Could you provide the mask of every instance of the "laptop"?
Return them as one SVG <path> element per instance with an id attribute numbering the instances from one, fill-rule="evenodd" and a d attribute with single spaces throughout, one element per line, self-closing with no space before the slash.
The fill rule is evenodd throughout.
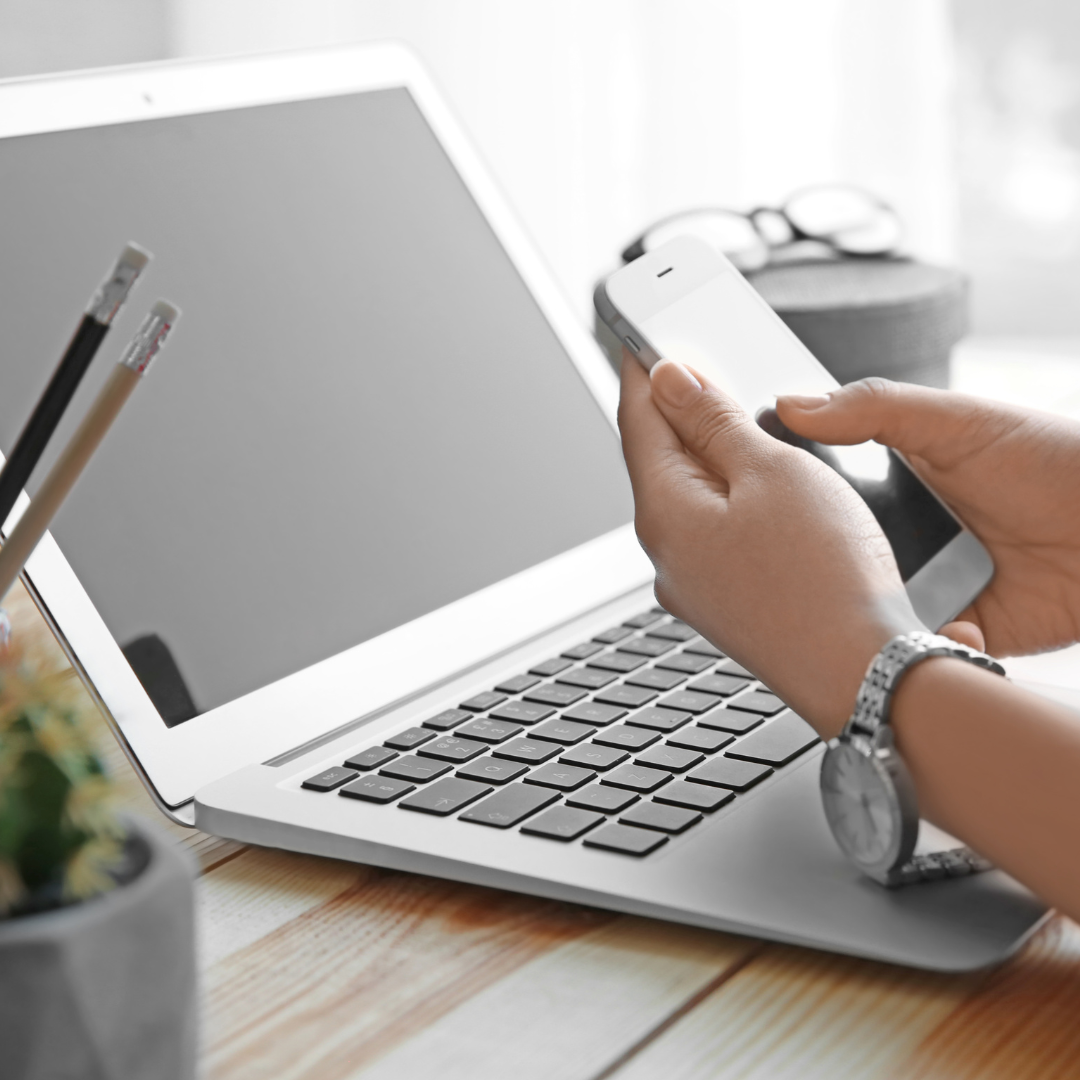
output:
<path id="1" fill-rule="evenodd" d="M 827 830 L 817 788 L 822 747 L 812 730 L 736 663 L 654 603 L 651 568 L 632 532 L 632 500 L 615 429 L 617 383 L 416 58 L 398 45 L 381 45 L 229 60 L 163 63 L 0 84 L 0 315 L 7 361 L 0 411 L 0 442 L 10 447 L 91 288 L 125 241 L 136 240 L 156 256 L 104 350 L 116 354 L 156 295 L 183 306 L 184 322 L 28 564 L 24 579 L 162 812 L 176 821 L 240 841 L 326 855 L 920 967 L 958 972 L 1001 961 L 1040 925 L 1045 906 L 999 870 L 886 891 L 848 866 Z M 102 360 L 86 380 L 57 445 L 112 366 Z"/>

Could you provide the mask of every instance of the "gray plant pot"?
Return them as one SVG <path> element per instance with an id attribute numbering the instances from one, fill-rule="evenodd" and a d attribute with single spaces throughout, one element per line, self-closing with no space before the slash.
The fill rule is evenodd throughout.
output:
<path id="1" fill-rule="evenodd" d="M 0 1074 L 6 1080 L 188 1080 L 196 1074 L 196 985 L 194 939 L 194 865 L 188 853 L 141 822 L 130 822 L 133 834 L 149 848 L 148 864 L 133 880 L 105 895 L 55 911 L 0 921 Z"/>

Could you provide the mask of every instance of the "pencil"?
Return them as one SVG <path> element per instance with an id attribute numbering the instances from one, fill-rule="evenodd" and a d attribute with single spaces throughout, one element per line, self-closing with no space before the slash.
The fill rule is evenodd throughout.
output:
<path id="1" fill-rule="evenodd" d="M 0 551 L 0 601 L 6 595 L 58 510 L 134 389 L 150 366 L 180 314 L 177 308 L 160 299 L 153 307 L 89 410 Z"/>
<path id="2" fill-rule="evenodd" d="M 5 523 L 14 505 L 41 456 L 111 325 L 151 255 L 132 242 L 124 249 L 113 268 L 94 293 L 80 322 L 59 363 L 0 473 L 0 527 Z"/>

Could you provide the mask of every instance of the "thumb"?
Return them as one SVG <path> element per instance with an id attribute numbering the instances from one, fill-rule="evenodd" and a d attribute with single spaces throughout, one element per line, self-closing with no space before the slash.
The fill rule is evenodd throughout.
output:
<path id="1" fill-rule="evenodd" d="M 711 384 L 697 372 L 675 361 L 663 360 L 651 369 L 651 387 L 653 400 L 686 449 L 726 479 L 731 480 L 753 460 L 757 459 L 773 445 L 773 441 L 735 401 Z"/>
<path id="2" fill-rule="evenodd" d="M 779 396 L 776 408 L 781 420 L 795 433 L 822 443 L 848 445 L 873 440 L 909 454 L 922 455 L 936 442 L 963 423 L 972 404 L 971 399 L 945 391 L 870 377 L 842 387 L 822 397 Z"/>

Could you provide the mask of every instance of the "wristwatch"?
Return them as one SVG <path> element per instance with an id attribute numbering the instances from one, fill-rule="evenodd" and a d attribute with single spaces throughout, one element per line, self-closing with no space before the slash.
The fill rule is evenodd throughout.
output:
<path id="1" fill-rule="evenodd" d="M 990 656 L 939 635 L 918 631 L 893 638 L 872 661 L 858 692 L 854 712 L 839 736 L 829 742 L 822 764 L 820 784 L 826 818 L 836 840 L 847 857 L 868 876 L 889 887 L 925 880 L 966 874 L 990 868 L 990 863 L 966 847 L 914 857 L 920 823 L 914 787 L 907 768 L 895 748 L 889 713 L 892 697 L 901 678 L 912 666 L 928 658 L 941 656 L 959 658 L 1004 676 L 1004 668 Z"/>

